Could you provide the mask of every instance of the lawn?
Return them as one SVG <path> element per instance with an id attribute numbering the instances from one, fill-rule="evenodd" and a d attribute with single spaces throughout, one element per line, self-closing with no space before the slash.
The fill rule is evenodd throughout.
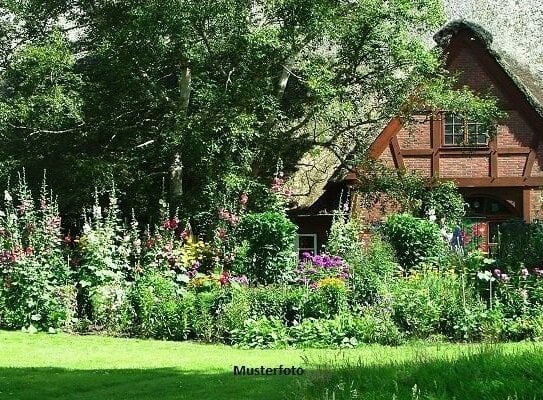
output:
<path id="1" fill-rule="evenodd" d="M 244 350 L 218 345 L 208 345 L 185 342 L 169 342 L 89 336 L 51 335 L 43 334 L 31 335 L 18 332 L 0 332 L 0 399 L 72 399 L 76 400 L 141 399 L 260 399 L 372 399 L 476 399 L 543 399 L 543 361 L 541 344 L 522 343 L 490 346 L 460 345 L 413 345 L 394 348 L 371 346 L 353 350 Z M 304 376 L 233 376 L 233 365 L 277 367 L 281 364 L 300 366 L 306 370 Z"/>

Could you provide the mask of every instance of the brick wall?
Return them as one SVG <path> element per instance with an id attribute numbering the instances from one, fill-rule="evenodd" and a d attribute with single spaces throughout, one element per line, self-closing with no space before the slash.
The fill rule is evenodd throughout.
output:
<path id="1" fill-rule="evenodd" d="M 422 156 L 420 157 L 404 157 L 404 161 L 405 167 L 408 172 L 416 172 L 426 177 L 431 177 L 431 158 Z"/>
<path id="2" fill-rule="evenodd" d="M 428 121 L 428 117 L 423 115 L 419 115 L 414 117 L 417 122 L 403 128 L 398 132 L 397 137 L 401 149 L 418 149 L 423 148 L 427 149 L 431 148 L 431 142 L 430 125 Z"/>
<path id="3" fill-rule="evenodd" d="M 457 177 L 461 178 L 480 177 L 488 177 L 490 172 L 490 162 L 489 157 L 485 155 L 481 156 L 475 155 L 469 156 L 468 154 L 464 155 L 450 155 L 442 154 L 440 158 L 440 176 L 446 178 L 452 178 Z"/>
<path id="4" fill-rule="evenodd" d="M 463 48 L 458 54 L 456 58 L 450 63 L 449 70 L 455 73 L 460 73 L 458 83 L 460 87 L 467 85 L 474 90 L 480 93 L 485 94 L 490 93 L 498 98 L 503 104 L 507 104 L 506 97 L 493 80 L 489 77 L 484 68 L 479 62 L 476 55 L 474 55 L 472 50 L 468 48 Z"/>
<path id="5" fill-rule="evenodd" d="M 527 155 L 504 155 L 498 157 L 498 177 L 518 177 L 522 176 L 523 172 L 527 159 Z"/>
<path id="6" fill-rule="evenodd" d="M 497 139 L 498 147 L 529 147 L 534 136 L 534 132 L 524 119 L 520 116 L 518 112 L 513 110 L 509 110 L 507 118 L 502 124 L 498 126 L 497 133 Z"/>

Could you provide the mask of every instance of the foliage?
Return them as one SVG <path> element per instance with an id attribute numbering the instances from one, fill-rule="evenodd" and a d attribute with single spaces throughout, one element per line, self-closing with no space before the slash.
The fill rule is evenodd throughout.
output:
<path id="1" fill-rule="evenodd" d="M 68 262 L 62 248 L 63 244 L 60 227 L 60 218 L 56 201 L 43 182 L 38 208 L 35 204 L 32 195 L 26 183 L 24 175 L 20 175 L 17 187 L 4 191 L 4 201 L 0 213 L 0 325 L 9 328 L 33 327 L 46 329 L 67 327 L 72 321 L 75 311 L 75 288 L 71 283 Z"/>
<path id="2" fill-rule="evenodd" d="M 497 259 L 500 266 L 507 270 L 518 272 L 524 267 L 529 268 L 540 267 L 543 263 L 543 224 L 539 223 L 532 223 L 528 224 L 522 221 L 510 221 L 500 225 L 500 240 Z"/>
<path id="3" fill-rule="evenodd" d="M 261 213 L 247 214 L 241 221 L 237 230 L 239 240 L 246 243 L 246 255 L 248 263 L 235 272 L 245 274 L 251 281 L 262 284 L 284 282 L 289 279 L 293 266 L 293 250 L 296 227 L 284 214 L 276 212 L 265 212 Z"/>
<path id="4" fill-rule="evenodd" d="M 286 172 L 310 149 L 352 143 L 355 157 L 367 145 L 368 133 L 392 116 L 414 112 L 406 104 L 418 110 L 430 103 L 435 107 L 456 110 L 474 109 L 484 116 L 495 115 L 493 101 L 478 101 L 466 89 L 451 92 L 453 78 L 442 71 L 438 51 L 429 51 L 420 37 L 435 30 L 444 22 L 440 2 L 432 0 L 380 2 L 363 0 L 343 2 L 313 1 L 268 1 L 242 2 L 235 0 L 184 2 L 73 1 L 55 0 L 45 4 L 35 1 L 10 0 L 2 5 L 3 24 L 0 42 L 0 129 L 3 146 L 0 150 L 0 175 L 8 176 L 24 165 L 34 173 L 46 167 L 51 173 L 53 186 L 65 199 L 61 210 L 76 216 L 94 187 L 105 188 L 112 175 L 120 184 L 119 191 L 127 195 L 122 207 L 127 214 L 134 207 L 147 222 L 160 195 L 156 189 L 170 173 L 176 154 L 181 154 L 184 192 L 180 199 L 171 194 L 173 205 L 188 215 L 195 215 L 201 227 L 211 212 L 236 200 L 240 192 L 231 189 L 239 184 L 253 200 L 253 211 L 263 211 L 274 196 L 263 184 L 272 178 L 277 158 L 283 158 Z M 354 158 L 343 161 L 354 165 Z"/>
<path id="5" fill-rule="evenodd" d="M 253 319 L 257 319 L 263 316 L 270 318 L 276 318 L 289 325 L 298 323 L 305 317 L 306 307 L 305 305 L 308 300 L 309 293 L 305 288 L 299 287 L 278 286 L 255 287 L 247 292 L 251 306 L 249 316 Z"/>
<path id="6" fill-rule="evenodd" d="M 360 236 L 362 232 L 362 227 L 359 221 L 355 218 L 348 218 L 340 212 L 335 212 L 333 218 L 329 234 L 327 238 L 326 249 L 330 254 L 334 254 L 346 260 L 347 264 L 352 265 L 359 265 L 364 257 Z"/>
<path id="7" fill-rule="evenodd" d="M 115 282 L 110 284 L 98 286 L 91 290 L 89 301 L 90 305 L 90 316 L 93 328 L 113 335 L 133 335 L 137 333 L 138 328 L 134 325 L 137 319 L 134 308 L 130 301 L 134 299 L 131 286 L 119 282 Z"/>
<path id="8" fill-rule="evenodd" d="M 476 295 L 461 277 L 455 273 L 450 271 L 443 273 L 433 269 L 420 272 L 415 272 L 408 277 L 399 279 L 392 284 L 390 293 L 394 319 L 402 331 L 419 338 L 427 338 L 436 334 L 441 334 L 451 339 L 470 340 L 480 339 L 480 326 L 485 316 L 485 306 L 478 301 Z"/>
<path id="9" fill-rule="evenodd" d="M 288 342 L 287 329 L 283 322 L 279 319 L 274 317 L 269 318 L 264 316 L 256 320 L 249 319 L 245 321 L 243 328 L 232 331 L 232 340 L 235 345 L 250 348 L 282 348 L 286 347 Z"/>
<path id="10" fill-rule="evenodd" d="M 186 314 L 190 312 L 194 306 L 191 301 L 183 298 L 178 291 L 176 286 L 171 280 L 164 277 L 157 273 L 149 273 L 140 277 L 136 282 L 130 295 L 130 299 L 135 311 L 137 332 L 139 336 L 149 338 L 179 340 L 187 338 L 189 330 L 187 323 L 189 319 Z"/>
<path id="11" fill-rule="evenodd" d="M 439 180 L 424 177 L 416 173 L 390 168 L 377 160 L 368 159 L 361 163 L 358 177 L 361 181 L 360 189 L 364 207 L 370 207 L 378 205 L 382 207 L 390 206 L 400 212 L 410 213 L 417 217 L 426 218 L 431 214 L 435 215 L 437 221 L 441 221 L 446 225 L 458 224 L 464 215 L 464 200 L 453 181 Z"/>
<path id="12" fill-rule="evenodd" d="M 388 217 L 383 227 L 383 232 L 394 249 L 398 260 L 401 266 L 407 270 L 423 262 L 436 262 L 438 257 L 443 256 L 445 247 L 438 226 L 430 221 L 414 217 L 408 214 L 395 214 Z"/>
<path id="13" fill-rule="evenodd" d="M 312 255 L 309 253 L 304 253 L 297 267 L 293 272 L 293 282 L 302 285 L 308 286 L 315 289 L 323 279 L 334 278 L 344 281 L 350 278 L 350 266 L 339 256 L 331 256 L 327 254 L 317 255 Z"/>

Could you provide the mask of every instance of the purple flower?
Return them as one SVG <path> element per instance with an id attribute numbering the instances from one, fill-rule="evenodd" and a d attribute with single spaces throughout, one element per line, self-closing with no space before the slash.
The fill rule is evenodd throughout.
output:
<path id="1" fill-rule="evenodd" d="M 497 276 L 499 277 L 501 274 L 501 270 L 496 268 L 496 269 L 493 270 L 493 273 Z"/>

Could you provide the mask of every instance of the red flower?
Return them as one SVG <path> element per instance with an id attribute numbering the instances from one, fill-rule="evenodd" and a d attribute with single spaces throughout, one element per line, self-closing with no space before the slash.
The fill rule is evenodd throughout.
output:
<path id="1" fill-rule="evenodd" d="M 219 281 L 223 286 L 227 284 L 229 281 L 229 273 L 225 271 L 220 275 Z"/>

